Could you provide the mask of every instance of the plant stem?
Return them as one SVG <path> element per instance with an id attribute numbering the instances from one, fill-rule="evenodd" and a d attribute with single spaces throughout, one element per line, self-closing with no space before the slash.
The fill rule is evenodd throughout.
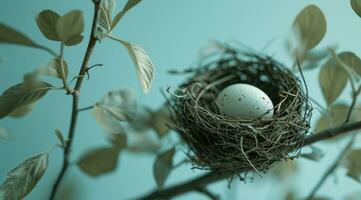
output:
<path id="1" fill-rule="evenodd" d="M 215 172 L 210 172 L 206 174 L 186 182 L 175 185 L 170 187 L 166 189 L 159 190 L 155 190 L 152 192 L 142 197 L 136 198 L 133 200 L 144 200 L 165 199 L 169 199 L 176 196 L 192 191 L 198 191 L 198 189 L 207 185 L 214 182 L 227 178 L 228 176 Z"/>
<path id="2" fill-rule="evenodd" d="M 93 104 L 92 106 L 88 106 L 83 108 L 78 109 L 78 112 L 81 112 L 89 110 L 93 108 L 94 108 Z"/>
<path id="3" fill-rule="evenodd" d="M 308 197 L 307 196 L 306 200 L 311 200 L 315 195 L 320 188 L 325 182 L 330 175 L 336 170 L 339 165 L 341 161 L 345 155 L 349 150 L 352 146 L 356 137 L 356 134 L 353 134 L 353 136 L 350 140 L 345 146 L 337 158 L 334 162 L 328 169 L 316 185 L 312 190 Z M 350 120 L 354 106 L 355 106 L 357 99 L 358 96 L 361 90 L 361 86 L 359 86 L 356 92 L 353 88 L 353 94 L 352 101 L 345 120 L 343 124 L 347 124 Z"/>
<path id="4" fill-rule="evenodd" d="M 345 155 L 349 150 L 351 148 L 354 141 L 356 135 L 354 134 L 353 136 L 343 149 L 337 158 L 333 163 L 328 169 L 316 185 L 312 190 L 308 197 L 307 196 L 306 200 L 310 200 L 313 199 L 313 198 L 322 185 L 324 184 L 327 179 L 337 168 Z"/>
<path id="5" fill-rule="evenodd" d="M 55 182 L 50 196 L 50 200 L 54 200 L 55 196 L 60 184 L 63 179 L 64 175 L 65 175 L 69 165 L 69 159 L 75 133 L 75 130 L 77 122 L 78 110 L 79 94 L 83 78 L 86 72 L 88 64 L 90 58 L 97 41 L 95 32 L 96 30 L 98 16 L 100 5 L 100 0 L 94 2 L 94 12 L 90 37 L 88 44 L 78 77 L 75 89 L 71 92 L 72 98 L 72 109 L 70 125 L 66 146 L 64 149 L 64 153 L 63 164 L 60 172 Z"/>
<path id="6" fill-rule="evenodd" d="M 53 56 L 56 57 L 58 56 L 54 51 L 47 47 L 40 45 L 36 45 L 35 47 L 39 49 L 41 49 L 47 52 Z"/>

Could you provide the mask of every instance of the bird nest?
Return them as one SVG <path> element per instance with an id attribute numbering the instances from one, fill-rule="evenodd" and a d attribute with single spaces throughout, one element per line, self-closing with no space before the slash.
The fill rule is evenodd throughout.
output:
<path id="1" fill-rule="evenodd" d="M 192 77 L 178 87 L 177 92 L 173 92 L 169 102 L 173 110 L 173 126 L 190 148 L 189 155 L 196 169 L 216 170 L 222 173 L 237 175 L 244 172 L 256 172 L 262 175 L 274 162 L 286 159 L 292 159 L 298 156 L 309 128 L 310 117 L 312 109 L 306 94 L 303 89 L 301 82 L 291 71 L 270 57 L 242 51 L 234 48 L 227 48 L 223 51 L 206 58 L 200 62 L 200 66 L 192 71 Z M 272 99 L 274 115 L 269 119 L 252 119 L 232 118 L 221 114 L 215 102 L 218 94 L 224 88 L 235 83 L 244 83 L 254 85 L 266 93 Z"/>

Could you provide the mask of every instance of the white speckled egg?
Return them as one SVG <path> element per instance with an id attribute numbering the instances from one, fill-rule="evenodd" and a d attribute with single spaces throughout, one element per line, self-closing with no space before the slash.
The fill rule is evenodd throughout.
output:
<path id="1" fill-rule="evenodd" d="M 266 93 L 265 93 L 260 89 L 252 85 L 246 84 L 233 84 L 223 89 L 218 95 L 216 101 L 221 113 L 225 115 L 230 117 L 243 118 L 253 119 L 260 118 L 272 118 L 273 114 L 273 104 L 271 100 Z"/>

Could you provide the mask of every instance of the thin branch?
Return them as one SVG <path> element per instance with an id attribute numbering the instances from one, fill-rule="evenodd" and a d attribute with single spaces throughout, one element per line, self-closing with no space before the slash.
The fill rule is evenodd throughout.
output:
<path id="1" fill-rule="evenodd" d="M 73 101 L 70 126 L 69 131 L 65 149 L 64 147 L 64 153 L 63 164 L 60 172 L 55 182 L 50 196 L 50 200 L 54 200 L 55 196 L 60 184 L 64 177 L 68 168 L 69 164 L 69 159 L 72 145 L 74 137 L 76 124 L 77 124 L 78 108 L 79 97 L 79 93 L 84 75 L 86 72 L 87 66 L 92 53 L 97 41 L 95 34 L 98 19 L 98 15 L 100 6 L 99 0 L 94 3 L 94 14 L 92 23 L 92 27 L 90 37 L 84 58 L 81 67 L 76 84 L 75 91 L 71 93 Z"/>
<path id="2" fill-rule="evenodd" d="M 361 129 L 361 121 L 357 121 L 357 122 L 348 123 L 340 126 L 324 130 L 320 132 L 310 136 L 306 137 L 303 146 L 307 146 L 323 140 L 331 138 L 348 133 L 349 132 Z"/>
<path id="3" fill-rule="evenodd" d="M 81 112 L 93 109 L 94 108 L 93 104 L 92 106 L 88 106 L 83 108 L 78 109 L 78 111 L 76 112 Z"/>
<path id="4" fill-rule="evenodd" d="M 207 198 L 208 196 L 210 200 L 220 200 L 220 197 L 218 195 L 214 194 L 204 187 L 201 187 L 195 190 L 207 196 Z"/>
<path id="5" fill-rule="evenodd" d="M 337 158 L 333 163 L 328 169 L 316 185 L 313 189 L 309 195 L 306 199 L 306 200 L 310 200 L 313 199 L 313 198 L 317 192 L 327 179 L 337 168 L 345 155 L 349 150 L 351 148 L 354 141 L 356 135 L 354 134 L 352 138 L 350 140 L 346 145 Z"/>
<path id="6" fill-rule="evenodd" d="M 343 123 L 348 123 L 351 117 L 352 112 L 357 100 L 357 98 L 361 90 L 361 86 L 359 86 L 356 92 L 355 90 L 353 93 L 353 97 L 352 102 L 348 111 L 345 122 Z"/>
<path id="7" fill-rule="evenodd" d="M 178 184 L 165 189 L 159 190 L 155 190 L 152 192 L 144 196 L 137 198 L 133 199 L 136 200 L 145 200 L 164 199 L 168 199 L 188 192 L 193 191 L 197 191 L 198 188 L 203 187 L 211 183 L 227 178 L 228 176 L 215 172 L 210 172 L 206 174 L 191 180 Z"/>

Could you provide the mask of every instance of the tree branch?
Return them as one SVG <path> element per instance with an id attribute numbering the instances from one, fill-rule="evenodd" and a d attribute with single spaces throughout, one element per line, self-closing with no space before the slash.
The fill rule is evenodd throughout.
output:
<path id="1" fill-rule="evenodd" d="M 54 199 L 59 186 L 68 168 L 69 164 L 69 159 L 72 145 L 73 141 L 77 122 L 78 110 L 79 94 L 81 86 L 82 81 L 87 69 L 88 63 L 92 53 L 97 41 L 96 34 L 95 34 L 98 16 L 100 5 L 100 1 L 94 1 L 94 12 L 90 37 L 86 51 L 83 60 L 76 84 L 75 90 L 71 93 L 73 102 L 70 125 L 67 141 L 64 149 L 64 153 L 63 164 L 60 172 L 55 182 L 50 196 L 50 200 Z"/>
<path id="2" fill-rule="evenodd" d="M 212 183 L 230 177 L 225 175 L 214 172 L 210 172 L 210 173 L 188 181 L 160 190 L 156 190 L 142 197 L 136 198 L 134 200 L 150 200 L 160 198 L 164 198 L 165 199 L 180 195 L 192 191 L 196 191 L 200 187 L 205 186 Z M 304 142 L 303 146 L 307 146 L 323 140 L 327 139 L 344 134 L 348 133 L 348 132 L 356 130 L 361 129 L 361 121 L 349 123 L 336 127 L 328 129 L 307 137 Z"/>
<path id="3" fill-rule="evenodd" d="M 214 194 L 204 187 L 201 187 L 195 190 L 199 191 L 198 192 L 203 194 L 207 196 L 207 198 L 208 196 L 210 200 L 220 200 L 220 197 L 218 195 Z"/>
<path id="4" fill-rule="evenodd" d="M 319 189 L 324 183 L 327 179 L 337 168 L 345 155 L 349 150 L 351 148 L 355 138 L 355 133 L 352 138 L 350 140 L 346 145 L 337 158 L 333 163 L 328 169 L 316 185 L 313 189 L 309 195 L 306 199 L 306 200 L 310 200 L 313 199 L 313 198 Z"/>
<path id="5" fill-rule="evenodd" d="M 172 186 L 166 189 L 159 190 L 155 190 L 152 192 L 142 197 L 136 198 L 133 200 L 147 200 L 162 199 L 166 199 L 174 197 L 191 191 L 197 191 L 198 189 L 203 187 L 211 183 L 224 179 L 228 177 L 227 175 L 223 175 L 217 172 L 209 172 L 209 173 L 188 181 Z"/>

